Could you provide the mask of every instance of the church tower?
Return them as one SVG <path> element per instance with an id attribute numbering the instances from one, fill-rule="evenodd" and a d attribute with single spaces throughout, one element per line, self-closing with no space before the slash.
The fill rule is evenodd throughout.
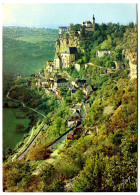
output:
<path id="1" fill-rule="evenodd" d="M 94 14 L 92 20 L 93 28 L 95 31 L 95 19 Z"/>

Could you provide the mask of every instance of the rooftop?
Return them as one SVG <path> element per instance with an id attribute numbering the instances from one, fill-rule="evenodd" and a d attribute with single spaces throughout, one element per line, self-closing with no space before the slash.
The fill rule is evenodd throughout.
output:
<path id="1" fill-rule="evenodd" d="M 55 81 L 58 83 L 64 83 L 69 82 L 64 78 L 59 78 Z"/>
<path id="2" fill-rule="evenodd" d="M 86 82 L 86 80 L 82 80 L 78 79 L 74 82 L 78 83 L 83 84 L 87 83 Z"/>

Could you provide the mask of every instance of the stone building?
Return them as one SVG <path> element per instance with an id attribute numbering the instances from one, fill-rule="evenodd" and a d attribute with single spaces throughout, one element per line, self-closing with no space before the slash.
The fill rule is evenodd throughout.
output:
<path id="1" fill-rule="evenodd" d="M 55 47 L 56 45 L 56 53 L 59 53 L 60 54 L 65 48 L 70 47 L 75 47 L 79 48 L 80 46 L 80 38 L 78 33 L 76 32 L 70 32 L 69 35 L 70 36 L 66 36 L 64 33 L 62 37 L 62 35 L 60 35 L 56 42 Z"/>
<path id="2" fill-rule="evenodd" d="M 47 71 L 50 72 L 52 72 L 53 68 L 55 69 L 68 68 L 71 66 L 73 66 L 73 61 L 74 63 L 77 57 L 77 49 L 80 48 L 81 32 L 81 31 L 84 27 L 85 31 L 94 31 L 95 29 L 95 18 L 93 14 L 92 22 L 88 21 L 82 23 L 80 31 L 71 31 L 71 29 L 70 27 L 62 26 L 59 27 L 59 37 L 56 42 L 56 49 L 54 61 L 52 64 L 52 62 L 47 65 L 48 67 Z M 80 65 L 76 63 L 75 68 L 78 70 L 76 71 L 80 71 Z M 73 25 L 72 23 L 71 26 Z"/>
<path id="3" fill-rule="evenodd" d="M 52 60 L 48 60 L 46 64 L 46 69 L 44 70 L 45 74 L 47 69 L 47 72 L 52 72 L 53 66 L 53 61 Z"/>
<path id="4" fill-rule="evenodd" d="M 56 69 L 65 68 L 69 68 L 73 61 L 74 62 L 76 60 L 77 56 L 77 48 L 75 47 L 67 47 L 59 54 L 56 53 L 54 61 L 54 68 Z"/>
<path id="5" fill-rule="evenodd" d="M 79 116 L 71 116 L 71 117 L 68 121 L 68 127 L 69 127 L 76 125 L 79 121 L 81 124 L 81 117 Z"/>
<path id="6" fill-rule="evenodd" d="M 74 64 L 75 69 L 79 72 L 81 67 L 81 65 L 77 63 Z"/>
<path id="7" fill-rule="evenodd" d="M 71 97 L 75 94 L 78 89 L 74 87 L 71 89 Z"/>
<path id="8" fill-rule="evenodd" d="M 56 69 L 60 69 L 61 67 L 61 60 L 60 56 L 56 53 L 55 55 L 54 64 L 54 68 Z"/>
<path id="9" fill-rule="evenodd" d="M 60 78 L 54 81 L 54 88 L 56 89 L 62 87 L 67 87 L 68 83 L 68 81 L 64 78 Z"/>
<path id="10" fill-rule="evenodd" d="M 83 80 L 79 79 L 76 79 L 75 83 L 75 87 L 80 88 L 78 87 L 82 87 L 86 84 L 86 80 L 82 79 Z"/>
<path id="11" fill-rule="evenodd" d="M 95 18 L 93 14 L 92 22 L 90 21 L 86 21 L 82 23 L 82 27 L 86 28 L 85 29 L 85 31 L 95 31 Z"/>
<path id="12" fill-rule="evenodd" d="M 61 64 L 62 68 L 69 68 L 71 63 L 75 61 L 77 57 L 77 48 L 75 47 L 68 47 L 64 49 L 61 53 Z"/>
<path id="13" fill-rule="evenodd" d="M 110 55 L 112 53 L 110 51 L 106 50 L 102 51 L 96 51 L 96 56 L 99 57 L 99 58 L 104 56 L 105 55 Z"/>
<path id="14" fill-rule="evenodd" d="M 59 29 L 59 34 L 64 34 L 62 33 L 68 32 L 68 30 L 69 28 L 65 26 L 60 26 Z"/>

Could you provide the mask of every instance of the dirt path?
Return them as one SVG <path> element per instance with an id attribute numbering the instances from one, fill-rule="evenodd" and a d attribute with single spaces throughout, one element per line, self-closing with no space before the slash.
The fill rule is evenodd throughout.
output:
<path id="1" fill-rule="evenodd" d="M 34 111 L 35 112 L 44 117 L 45 117 L 45 115 L 34 109 L 30 107 L 28 107 L 25 105 L 26 104 L 15 99 L 9 97 L 9 95 L 10 89 L 7 94 L 7 98 L 10 100 L 14 101 L 19 102 L 23 105 L 22 106 Z"/>

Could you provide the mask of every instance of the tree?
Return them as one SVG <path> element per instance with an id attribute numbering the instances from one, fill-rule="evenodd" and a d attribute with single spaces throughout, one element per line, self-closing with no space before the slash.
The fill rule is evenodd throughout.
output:
<path id="1" fill-rule="evenodd" d="M 27 190 L 27 187 L 29 183 L 32 176 L 30 170 L 31 172 L 28 162 L 6 162 L 5 164 L 4 162 L 3 168 L 4 180 L 4 184 L 9 192 L 22 192 Z"/>
<path id="2" fill-rule="evenodd" d="M 113 67 L 114 68 L 115 67 L 115 63 L 113 61 L 109 60 L 110 61 L 106 61 L 105 66 L 108 68 L 112 68 Z"/>
<path id="3" fill-rule="evenodd" d="M 84 38 L 85 34 L 85 27 L 83 27 L 81 33 L 81 34 Z"/>
<path id="4" fill-rule="evenodd" d="M 62 97 L 66 97 L 67 91 L 65 87 L 62 87 L 58 90 L 60 90 L 60 94 Z"/>
<path id="5" fill-rule="evenodd" d="M 80 177 L 74 180 L 73 189 L 74 192 L 96 192 L 101 191 L 101 187 L 102 173 L 103 167 L 104 167 L 101 159 L 103 159 L 103 155 L 101 153 L 98 157 L 97 154 L 93 159 L 92 157 L 88 159 L 87 160 L 83 170 L 80 173 Z"/>
<path id="6" fill-rule="evenodd" d="M 111 47 L 111 43 L 107 40 L 105 40 L 101 45 L 101 49 L 104 50 L 109 50 Z"/>
<path id="7" fill-rule="evenodd" d="M 128 26 L 130 28 L 134 28 L 134 23 L 132 22 L 130 22 Z"/>
<path id="8" fill-rule="evenodd" d="M 115 60 L 117 61 L 121 61 L 122 59 L 122 49 L 120 48 L 119 47 L 116 51 Z"/>
<path id="9" fill-rule="evenodd" d="M 31 160 L 43 160 L 46 152 L 47 150 L 45 144 L 44 146 L 42 145 L 36 145 L 34 148 L 33 146 L 29 152 L 28 158 Z"/>
<path id="10" fill-rule="evenodd" d="M 49 185 L 45 185 L 43 189 L 44 192 L 64 192 L 64 187 L 65 183 L 63 181 L 62 182 L 60 178 L 56 178 L 54 179 L 53 179 L 52 183 Z"/>
<path id="11" fill-rule="evenodd" d="M 57 117 L 54 121 L 53 123 L 56 129 L 60 136 L 62 127 L 64 125 L 63 120 L 61 117 Z"/>
<path id="12" fill-rule="evenodd" d="M 6 154 L 11 155 L 12 153 L 12 149 L 11 148 L 7 148 L 6 153 Z"/>
<path id="13" fill-rule="evenodd" d="M 75 99 L 76 97 L 76 101 L 78 101 L 78 102 L 82 100 L 83 98 L 83 94 L 81 90 L 77 90 L 75 94 L 74 95 Z"/>
<path id="14" fill-rule="evenodd" d="M 68 90 L 67 92 L 67 96 L 71 96 L 71 90 Z"/>
<path id="15" fill-rule="evenodd" d="M 66 99 L 66 103 L 68 103 L 70 105 L 72 102 L 72 100 L 70 96 L 67 96 Z"/>
<path id="16" fill-rule="evenodd" d="M 21 132 L 24 131 L 25 127 L 24 124 L 19 123 L 19 124 L 16 125 L 16 130 L 17 132 Z"/>
<path id="17" fill-rule="evenodd" d="M 70 27 L 70 31 L 79 31 L 81 27 L 81 25 L 79 24 L 74 24 L 76 25 L 71 25 Z"/>

